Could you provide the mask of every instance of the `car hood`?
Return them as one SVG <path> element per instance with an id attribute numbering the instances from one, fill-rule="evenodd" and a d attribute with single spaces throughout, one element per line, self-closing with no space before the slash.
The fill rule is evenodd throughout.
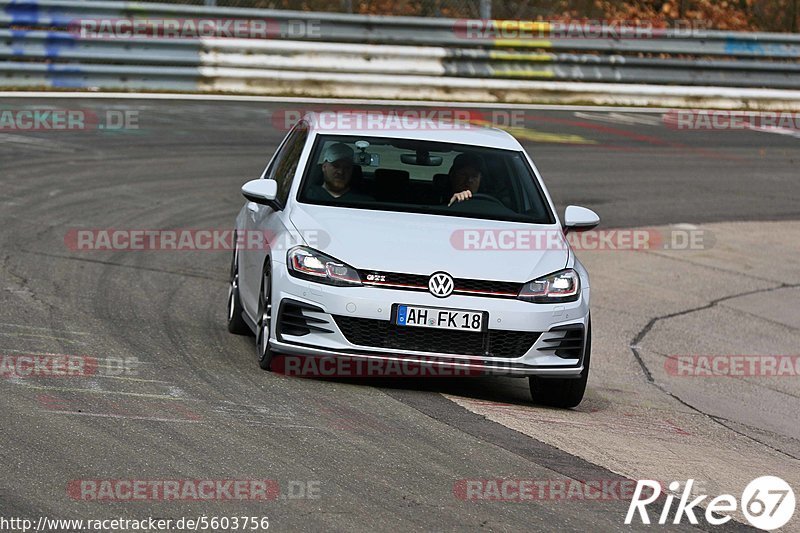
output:
<path id="1" fill-rule="evenodd" d="M 304 237 L 308 245 L 358 269 L 429 275 L 438 271 L 444 271 L 458 278 L 524 282 L 564 268 L 568 258 L 568 248 L 562 232 L 557 225 L 541 225 L 414 213 L 405 213 L 300 204 L 295 204 L 289 216 L 293 225 Z M 524 236 L 535 233 L 544 236 L 540 242 Z"/>

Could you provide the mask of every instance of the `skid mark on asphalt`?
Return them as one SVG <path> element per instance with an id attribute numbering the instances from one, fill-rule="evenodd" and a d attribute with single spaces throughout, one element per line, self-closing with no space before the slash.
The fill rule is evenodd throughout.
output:
<path id="1" fill-rule="evenodd" d="M 144 398 L 165 399 L 177 401 L 201 401 L 177 396 L 170 394 L 156 394 L 121 391 L 76 387 L 65 387 L 42 385 L 35 385 L 24 381 L 19 384 L 26 388 L 36 390 L 81 393 L 104 395 L 116 395 L 129 397 Z"/>
<path id="2" fill-rule="evenodd" d="M 100 379 L 121 381 L 135 383 L 153 383 L 170 385 L 168 381 L 110 374 L 122 373 L 126 370 L 121 367 L 125 363 L 121 357 L 97 357 L 60 353 L 23 350 L 12 348 L 0 348 L 0 376 L 4 377 L 11 382 L 23 385 L 32 381 L 39 383 L 44 380 L 53 379 L 61 380 L 66 377 L 74 380 L 80 378 L 89 380 L 87 387 L 93 390 L 103 389 L 95 380 Z M 33 372 L 29 375 L 19 375 L 15 373 L 13 360 L 18 360 L 22 358 L 69 358 L 79 360 L 81 364 L 81 372 L 77 373 L 56 374 L 50 369 L 51 375 L 43 375 Z M 155 363 L 141 361 L 136 358 L 135 365 L 137 374 L 138 369 Z M 9 357 L 8 354 L 16 354 Z"/>
<path id="3" fill-rule="evenodd" d="M 67 337 L 63 337 L 52 335 L 47 335 L 34 333 L 16 332 L 4 332 L 0 331 L 0 336 L 9 337 L 43 339 L 60 341 L 74 344 L 85 345 L 86 342 L 73 339 Z"/>
<path id="4" fill-rule="evenodd" d="M 0 356 L 5 353 L 13 353 L 34 356 L 59 356 L 82 357 L 91 357 L 91 359 L 99 363 L 110 363 L 119 364 L 121 357 L 105 357 L 89 356 L 73 354 L 65 354 L 61 352 L 51 352 L 32 350 L 25 350 L 14 348 L 4 348 L 0 347 Z M 144 365 L 154 365 L 154 362 L 143 361 L 136 358 L 136 366 L 140 367 Z"/>
<path id="5" fill-rule="evenodd" d="M 319 431 L 342 432 L 361 434 L 383 434 L 398 433 L 398 428 L 387 423 L 379 417 L 352 408 L 347 403 L 329 399 L 323 402 L 310 398 L 303 407 L 303 413 L 288 406 L 242 404 L 226 401 L 207 405 L 211 414 L 227 421 L 233 421 L 247 425 L 308 429 Z M 320 423 L 316 425 L 308 425 L 309 419 Z"/>
<path id="6" fill-rule="evenodd" d="M 182 405 L 177 405 L 164 399 L 156 401 L 148 400 L 127 400 L 123 403 L 113 400 L 105 400 L 97 401 L 93 399 L 77 397 L 61 393 L 57 394 L 37 394 L 36 401 L 42 412 L 52 414 L 70 415 L 109 418 L 166 422 L 182 422 L 199 423 L 203 419 L 200 415 Z"/>
<path id="7" fill-rule="evenodd" d="M 208 408 L 212 415 L 227 421 L 233 421 L 250 426 L 262 426 L 295 429 L 307 429 L 317 431 L 324 431 L 331 430 L 330 421 L 316 425 L 308 424 L 309 418 L 302 413 L 290 406 L 272 404 L 268 406 L 257 404 L 244 404 L 226 400 L 208 404 Z M 314 400 L 309 400 L 309 405 L 316 411 Z M 319 416 L 312 416 L 313 421 L 322 420 Z"/>
<path id="8" fill-rule="evenodd" d="M 169 384 L 169 381 L 138 378 L 121 376 L 108 376 L 102 375 L 100 376 L 96 376 L 96 378 L 109 379 L 122 381 L 126 381 L 142 383 L 150 383 Z"/>
<path id="9" fill-rule="evenodd" d="M 5 327 L 16 328 L 39 331 L 43 331 L 52 333 L 56 333 L 74 335 L 91 335 L 91 333 L 79 331 L 58 329 L 54 328 L 38 326 L 32 326 L 24 324 L 10 323 L 4 322 L 0 322 L 0 327 Z"/>
<path id="10" fill-rule="evenodd" d="M 107 413 L 93 413 L 77 411 L 55 410 L 42 410 L 43 413 L 76 415 L 83 416 L 107 418 L 113 418 L 135 420 L 153 421 L 160 422 L 176 422 L 197 423 L 201 422 L 198 420 L 179 419 L 171 418 L 162 418 L 143 416 L 124 415 Z"/>
<path id="11" fill-rule="evenodd" d="M 292 424 L 290 422 L 297 419 L 297 415 L 293 411 L 286 409 L 277 410 L 273 408 L 257 405 L 238 404 L 230 402 L 221 402 L 219 405 L 210 405 L 209 410 L 213 413 L 227 420 L 233 420 L 250 425 L 266 425 L 264 426 L 285 425 L 291 427 L 304 427 L 309 428 L 312 426 L 307 426 Z"/>
<path id="12" fill-rule="evenodd" d="M 58 415 L 133 420 L 149 422 L 208 423 L 215 424 L 231 422 L 248 426 L 311 430 L 317 431 L 329 428 L 299 423 L 297 413 L 290 409 L 279 409 L 255 405 L 238 404 L 224 401 L 216 402 L 191 397 L 179 386 L 169 381 L 125 376 L 63 376 L 31 377 L 11 376 L 2 381 L 12 386 L 37 392 L 36 401 L 39 412 L 51 415 Z M 115 384 L 123 389 L 108 388 L 109 381 L 102 383 L 97 377 L 117 380 Z"/>
<path id="13" fill-rule="evenodd" d="M 54 341 L 74 345 L 86 345 L 87 343 L 84 339 L 89 335 L 87 332 L 37 326 L 7 322 L 0 322 L 0 338 L 8 338 L 12 343 L 14 338 L 22 342 L 31 340 L 36 341 Z M 21 294 L 30 297 L 35 300 L 35 296 L 26 285 L 19 289 L 7 286 L 6 290 L 14 294 Z M 6 351 L 16 351 L 14 348 Z"/>
<path id="14" fill-rule="evenodd" d="M 324 428 L 297 423 L 297 416 L 291 412 L 272 412 L 265 407 L 233 404 L 226 402 L 217 403 L 194 399 L 180 398 L 192 402 L 191 407 L 171 401 L 167 398 L 142 398 L 126 399 L 124 404 L 114 401 L 107 401 L 76 397 L 64 394 L 38 395 L 37 399 L 42 412 L 50 414 L 69 415 L 160 422 L 196 423 L 218 425 L 223 422 L 233 422 L 247 426 L 268 427 L 287 429 L 307 429 L 317 431 Z"/>
<path id="15" fill-rule="evenodd" d="M 169 381 L 153 379 L 147 379 L 147 375 L 138 377 L 143 369 L 151 373 L 159 371 L 149 362 L 144 362 L 136 358 L 108 357 L 104 358 L 87 355 L 69 355 L 61 353 L 41 352 L 14 348 L 0 351 L 0 376 L 6 379 L 0 381 L 22 389 L 76 395 L 104 396 L 113 397 L 160 399 L 172 401 L 192 401 L 184 391 Z M 15 355 L 6 355 L 5 351 Z"/>
<path id="16" fill-rule="evenodd" d="M 53 416 L 71 416 L 164 423 L 210 423 L 215 424 L 231 422 L 248 426 L 271 427 L 320 431 L 330 428 L 298 423 L 297 413 L 290 409 L 267 408 L 263 406 L 210 401 L 191 397 L 176 383 L 163 379 L 147 379 L 157 372 L 157 377 L 165 377 L 153 362 L 137 360 L 132 372 L 136 375 L 106 375 L 94 372 L 99 366 L 79 375 L 19 375 L 13 372 L 14 368 L 3 368 L 9 371 L 0 382 L 13 387 L 36 392 L 36 405 L 38 412 Z M 60 353 L 38 352 L 13 348 L 4 351 L 23 355 L 7 356 L 14 360 L 24 356 L 57 357 L 87 357 L 101 365 L 106 361 L 118 363 L 122 358 L 97 358 L 89 356 L 66 356 Z M 140 378 L 138 374 L 142 370 L 146 372 Z"/>
<path id="17" fill-rule="evenodd" d="M 225 283 L 229 283 L 225 278 L 208 273 L 185 270 L 171 270 L 140 265 L 132 265 L 105 260 L 82 257 L 60 255 L 28 250 L 19 250 L 23 253 L 68 260 L 99 264 L 107 266 L 159 273 L 184 277 L 190 277 Z"/>
<path id="18" fill-rule="evenodd" d="M 18 150 L 27 150 L 33 152 L 56 153 L 76 153 L 81 150 L 80 146 L 70 146 L 63 143 L 54 142 L 52 138 L 43 138 L 16 134 L 0 133 L 0 146 L 13 146 L 12 155 L 18 156 Z"/>

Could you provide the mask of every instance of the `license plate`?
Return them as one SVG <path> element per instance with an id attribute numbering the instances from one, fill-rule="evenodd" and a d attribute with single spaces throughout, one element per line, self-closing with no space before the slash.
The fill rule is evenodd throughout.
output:
<path id="1" fill-rule="evenodd" d="M 399 326 L 420 327 L 480 332 L 484 331 L 488 320 L 488 313 L 484 311 L 475 311 L 417 306 L 398 304 L 396 308 L 395 318 L 394 322 Z"/>

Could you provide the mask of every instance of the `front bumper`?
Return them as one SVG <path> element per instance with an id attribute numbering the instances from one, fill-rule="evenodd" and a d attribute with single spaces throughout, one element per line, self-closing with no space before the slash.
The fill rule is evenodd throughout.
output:
<path id="1" fill-rule="evenodd" d="M 560 304 L 535 304 L 514 299 L 454 295 L 447 298 L 437 298 L 427 293 L 374 287 L 335 287 L 298 279 L 289 275 L 284 265 L 276 264 L 273 270 L 273 309 L 277 311 L 272 322 L 271 346 L 277 353 L 322 358 L 345 358 L 369 362 L 381 361 L 412 364 L 441 371 L 463 371 L 463 375 L 487 375 L 577 377 L 582 373 L 585 335 L 589 312 L 589 288 L 584 288 L 578 301 Z M 416 342 L 405 342 L 390 322 L 393 304 L 404 304 L 458 309 L 488 311 L 488 339 L 513 336 L 515 332 L 535 342 L 512 353 L 506 349 L 500 357 L 493 352 L 490 341 L 484 344 L 488 350 L 480 353 L 474 349 L 459 354 L 459 343 L 441 343 L 441 330 L 424 330 L 414 327 L 412 334 Z M 376 336 L 372 335 L 370 344 L 355 342 L 351 327 L 344 331 L 340 324 L 372 320 L 384 332 L 395 334 L 393 338 L 376 341 Z M 311 325 L 308 331 L 285 325 L 290 323 Z M 423 342 L 429 331 L 432 339 L 438 336 L 439 342 Z M 291 313 L 284 313 L 286 304 L 291 304 Z M 564 349 L 568 345 L 574 349 Z"/>

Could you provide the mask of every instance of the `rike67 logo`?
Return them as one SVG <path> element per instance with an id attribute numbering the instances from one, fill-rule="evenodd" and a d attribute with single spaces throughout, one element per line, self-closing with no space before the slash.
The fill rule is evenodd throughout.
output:
<path id="1" fill-rule="evenodd" d="M 685 516 L 692 525 L 698 525 L 698 520 L 695 512 L 700 505 L 705 505 L 705 519 L 709 525 L 723 525 L 732 519 L 731 513 L 739 509 L 750 524 L 758 529 L 770 531 L 780 528 L 789 522 L 793 516 L 796 504 L 795 495 L 790 485 L 782 479 L 774 476 L 762 476 L 750 482 L 743 491 L 740 502 L 731 494 L 722 494 L 704 503 L 709 496 L 703 494 L 690 501 L 694 480 L 690 479 L 686 481 L 671 523 L 679 525 Z M 651 520 L 646 507 L 660 498 L 662 492 L 660 482 L 652 480 L 639 480 L 625 518 L 625 524 L 630 525 L 638 511 L 639 518 L 643 524 L 650 524 Z M 664 525 L 668 523 L 675 496 L 667 493 L 657 524 Z M 671 492 L 678 493 L 681 484 L 677 481 L 673 481 L 667 486 Z"/>

